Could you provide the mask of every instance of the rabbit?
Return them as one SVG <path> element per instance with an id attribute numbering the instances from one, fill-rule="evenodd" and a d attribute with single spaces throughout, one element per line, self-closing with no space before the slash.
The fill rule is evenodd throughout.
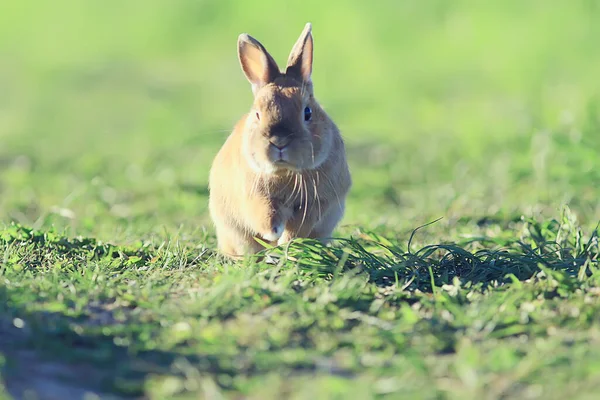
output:
<path id="1" fill-rule="evenodd" d="M 251 109 L 238 122 L 214 158 L 209 172 L 209 210 L 216 232 L 219 252 L 228 257 L 239 258 L 257 253 L 265 248 L 255 238 L 275 246 L 284 244 L 295 238 L 313 238 L 328 243 L 332 232 L 344 215 L 346 199 L 352 184 L 344 143 L 338 128 L 314 97 L 312 79 L 313 49 L 312 24 L 307 23 L 290 53 L 285 71 L 281 71 L 272 57 L 259 41 L 245 33 L 239 35 L 237 44 L 239 61 L 243 72 L 250 83 L 254 99 Z"/>

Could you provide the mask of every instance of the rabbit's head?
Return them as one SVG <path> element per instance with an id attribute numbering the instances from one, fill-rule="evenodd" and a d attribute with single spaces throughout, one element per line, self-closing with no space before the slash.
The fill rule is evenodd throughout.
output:
<path id="1" fill-rule="evenodd" d="M 243 72 L 251 84 L 254 97 L 253 105 L 244 122 L 244 133 L 242 149 L 243 156 L 255 172 L 263 174 L 278 174 L 292 171 L 296 172 L 318 168 L 327 158 L 331 149 L 333 139 L 332 130 L 336 129 L 332 122 L 314 98 L 311 78 L 313 57 L 313 41 L 310 22 L 308 23 L 293 48 L 289 57 L 285 72 L 280 71 L 275 61 L 259 41 L 246 34 L 241 34 L 238 39 L 238 55 Z"/>

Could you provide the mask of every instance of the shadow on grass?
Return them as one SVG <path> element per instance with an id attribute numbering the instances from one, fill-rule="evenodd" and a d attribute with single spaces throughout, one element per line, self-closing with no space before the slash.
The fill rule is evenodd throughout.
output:
<path id="1" fill-rule="evenodd" d="M 172 364 L 182 359 L 202 370 L 215 374 L 234 374 L 234 370 L 223 365 L 222 360 L 212 355 L 183 355 L 175 351 L 148 350 L 138 351 L 135 345 L 117 345 L 120 334 L 94 334 L 78 332 L 78 326 L 82 321 L 60 313 L 40 312 L 28 312 L 24 308 L 11 306 L 13 297 L 20 297 L 19 293 L 0 286 L 0 301 L 6 305 L 0 314 L 0 354 L 6 359 L 1 374 L 6 389 L 13 398 L 34 398 L 38 399 L 53 398 L 72 399 L 83 398 L 86 393 L 92 393 L 104 399 L 119 398 L 144 398 L 144 380 L 151 375 L 168 374 L 172 376 L 182 375 L 171 369 Z M 145 324 L 132 318 L 126 323 L 134 329 Z M 139 339 L 134 331 L 129 343 L 136 343 Z"/>
<path id="2" fill-rule="evenodd" d="M 57 312 L 29 312 L 23 307 L 15 307 L 11 299 L 21 297 L 20 290 L 10 290 L 0 285 L 0 302 L 6 306 L 0 307 L 0 354 L 5 360 L 4 365 L 0 364 L 0 395 L 2 385 L 14 399 L 82 399 L 90 393 L 104 399 L 147 398 L 148 378 L 155 377 L 186 378 L 186 372 L 180 365 L 192 366 L 194 372 L 215 378 L 243 376 L 250 378 L 264 373 L 255 363 L 241 360 L 237 355 L 202 352 L 191 354 L 183 348 L 188 342 L 179 343 L 173 350 L 146 350 L 148 337 L 143 337 L 142 327 L 158 332 L 160 327 L 158 322 L 149 324 L 134 317 L 126 320 L 129 333 L 115 331 L 104 334 L 81 333 L 79 326 L 89 323 Z M 293 367 L 293 374 L 298 375 L 315 371 L 318 366 L 300 361 Z M 235 390 L 233 381 L 217 382 L 222 390 Z M 342 377 L 350 377 L 346 372 L 331 370 L 332 374 Z M 128 336 L 127 344 L 117 344 L 124 336 Z M 111 322 L 98 329 L 111 328 Z"/>
<path id="3" fill-rule="evenodd" d="M 99 259 L 104 257 L 119 258 L 126 258 L 135 257 L 147 260 L 148 255 L 144 250 L 143 246 L 132 246 L 128 247 L 116 246 L 106 243 L 102 243 L 92 238 L 77 237 L 75 238 L 68 238 L 53 231 L 44 232 L 25 227 L 18 224 L 13 224 L 0 232 L 0 244 L 7 246 L 16 244 L 22 247 L 27 247 L 25 254 L 29 255 L 29 257 L 21 259 L 21 262 L 29 266 L 37 266 L 40 259 L 44 259 L 43 255 L 49 252 L 55 255 L 58 255 L 81 261 L 88 261 L 94 259 Z"/>
<path id="4" fill-rule="evenodd" d="M 97 301 L 87 304 L 85 315 L 73 316 L 68 312 L 32 311 L 26 306 L 42 306 L 50 301 L 56 305 L 64 305 L 65 310 L 72 306 L 73 300 L 48 299 L 48 294 L 20 282 L 27 282 L 27 277 L 42 274 L 52 275 L 52 268 L 63 263 L 74 273 L 97 261 L 106 263 L 115 274 L 145 263 L 155 254 L 144 246 L 122 247 L 99 242 L 91 238 L 68 238 L 53 232 L 40 232 L 14 224 L 0 232 L 0 246 L 6 256 L 0 262 L 0 275 L 12 280 L 14 285 L 0 281 L 0 356 L 5 359 L 1 376 L 4 382 L 0 382 L 13 398 L 54 398 L 67 399 L 84 398 L 84 393 L 94 393 L 103 398 L 116 398 L 110 392 L 126 397 L 143 398 L 145 378 L 153 374 L 178 375 L 177 371 L 171 371 L 170 367 L 177 359 L 183 359 L 212 373 L 227 373 L 228 369 L 219 363 L 219 359 L 213 356 L 186 355 L 173 351 L 140 349 L 136 344 L 144 341 L 140 336 L 160 329 L 158 321 L 142 321 L 134 315 L 128 315 L 125 324 L 116 320 L 108 305 Z M 59 285 L 70 279 L 67 271 L 60 279 Z"/>

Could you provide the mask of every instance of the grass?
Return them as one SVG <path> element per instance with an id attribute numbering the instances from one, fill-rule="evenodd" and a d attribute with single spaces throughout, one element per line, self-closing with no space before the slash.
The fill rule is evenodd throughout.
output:
<path id="1" fill-rule="evenodd" d="M 560 2 L 550 7 L 543 1 L 506 1 L 501 4 L 433 1 L 407 1 L 300 3 L 171 0 L 111 2 L 62 0 L 53 3 L 11 2 L 0 15 L 0 227 L 0 393 L 16 398 L 51 392 L 61 398 L 82 398 L 85 391 L 107 398 L 376 398 L 594 398 L 600 388 L 598 243 L 600 147 L 599 8 L 596 1 Z M 207 180 L 209 163 L 238 117 L 250 107 L 251 93 L 235 59 L 235 40 L 242 31 L 256 36 L 282 63 L 305 22 L 312 21 L 315 39 L 315 93 L 344 132 L 354 182 L 346 216 L 330 249 L 305 239 L 282 249 L 267 249 L 268 261 L 228 262 L 215 254 L 215 236 L 207 213 Z"/>
<path id="2" fill-rule="evenodd" d="M 468 398 L 535 397 L 560 398 L 574 391 L 592 396 L 598 389 L 597 318 L 599 310 L 598 236 L 584 237 L 567 212 L 562 220 L 545 223 L 525 221 L 515 240 L 496 240 L 493 246 L 478 239 L 462 243 L 422 247 L 412 251 L 372 234 L 361 233 L 328 249 L 310 241 L 268 251 L 273 258 L 272 264 L 248 262 L 244 265 L 220 262 L 214 251 L 183 245 L 179 239 L 166 241 L 158 246 L 146 242 L 127 247 L 114 246 L 83 238 L 72 239 L 50 232 L 38 232 L 14 224 L 1 233 L 4 250 L 2 302 L 4 329 L 10 339 L 6 380 L 23 380 L 28 367 L 20 364 L 20 352 L 35 348 L 51 361 L 86 366 L 84 370 L 75 367 L 65 378 L 87 389 L 139 396 L 146 392 L 153 398 L 210 396 L 244 393 L 254 398 L 306 397 L 333 398 L 388 396 Z"/>

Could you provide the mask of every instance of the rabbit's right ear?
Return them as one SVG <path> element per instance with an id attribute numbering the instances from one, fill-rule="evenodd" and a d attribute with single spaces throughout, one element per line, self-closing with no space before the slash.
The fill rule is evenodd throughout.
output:
<path id="1" fill-rule="evenodd" d="M 313 58 L 313 49 L 312 26 L 311 22 L 306 24 L 300 36 L 294 45 L 288 59 L 286 73 L 290 75 L 294 75 L 305 82 L 309 82 L 311 78 Z"/>
<path id="2" fill-rule="evenodd" d="M 243 71 L 248 80 L 252 85 L 252 90 L 254 94 L 263 86 L 273 81 L 280 73 L 278 66 L 272 57 L 267 51 L 262 44 L 248 34 L 244 33 L 238 36 L 238 56 Z"/>

